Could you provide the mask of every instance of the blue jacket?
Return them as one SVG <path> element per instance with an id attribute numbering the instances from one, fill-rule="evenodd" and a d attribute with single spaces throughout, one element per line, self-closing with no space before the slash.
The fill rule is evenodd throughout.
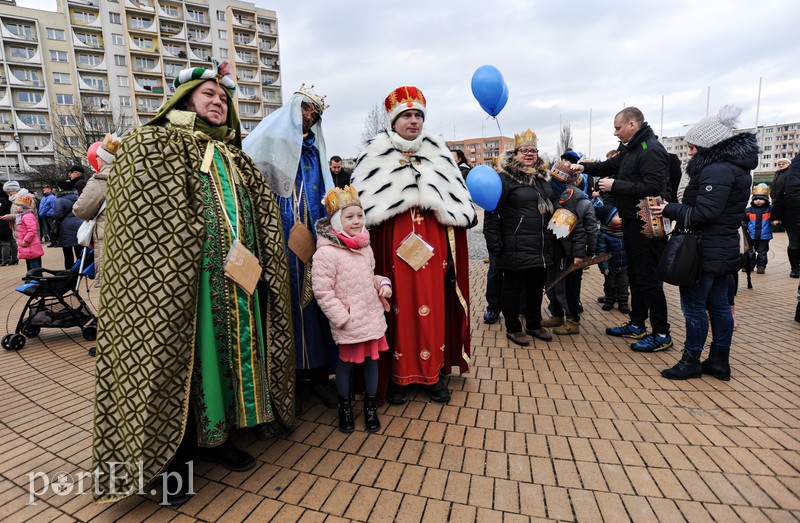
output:
<path id="1" fill-rule="evenodd" d="M 60 222 L 58 241 L 58 246 L 63 247 L 73 247 L 78 245 L 77 236 L 77 231 L 83 222 L 71 211 L 73 206 L 78 197 L 77 191 L 61 191 L 56 200 L 53 218 Z"/>
<path id="2" fill-rule="evenodd" d="M 38 213 L 40 217 L 52 217 L 55 209 L 56 196 L 51 192 L 50 194 L 43 196 L 40 202 L 39 207 Z"/>
<path id="3" fill-rule="evenodd" d="M 623 235 L 622 230 L 613 230 L 601 224 L 599 233 L 596 254 L 602 254 L 607 252 L 612 254 L 611 259 L 606 262 L 599 263 L 599 267 L 602 272 L 608 269 L 616 271 L 627 270 L 627 259 L 624 248 Z"/>
<path id="4" fill-rule="evenodd" d="M 772 206 L 768 204 L 759 207 L 759 206 L 752 205 L 745 210 L 748 232 L 751 239 L 756 240 L 771 240 L 773 236 L 771 221 Z"/>

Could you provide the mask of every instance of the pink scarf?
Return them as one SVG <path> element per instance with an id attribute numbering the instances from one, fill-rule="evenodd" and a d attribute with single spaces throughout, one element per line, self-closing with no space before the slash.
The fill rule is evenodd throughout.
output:
<path id="1" fill-rule="evenodd" d="M 352 237 L 348 236 L 343 232 L 337 231 L 331 228 L 331 232 L 344 243 L 345 247 L 352 249 L 357 249 L 365 247 L 370 244 L 370 240 L 369 233 L 365 227 L 362 231 Z"/>

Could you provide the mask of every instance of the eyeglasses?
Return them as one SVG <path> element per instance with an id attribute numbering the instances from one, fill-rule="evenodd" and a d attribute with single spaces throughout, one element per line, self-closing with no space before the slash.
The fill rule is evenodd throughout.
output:
<path id="1" fill-rule="evenodd" d="M 517 150 L 519 153 L 526 154 L 534 154 L 538 153 L 538 150 L 534 148 L 521 148 Z"/>

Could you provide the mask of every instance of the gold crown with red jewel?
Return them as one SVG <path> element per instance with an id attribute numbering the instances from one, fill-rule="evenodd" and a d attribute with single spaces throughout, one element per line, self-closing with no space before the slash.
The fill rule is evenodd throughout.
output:
<path id="1" fill-rule="evenodd" d="M 357 206 L 361 207 L 362 205 L 355 187 L 348 185 L 343 188 L 345 189 L 336 188 L 329 190 L 326 194 L 323 200 L 328 216 L 332 216 L 337 212 L 349 206 Z"/>
<path id="2" fill-rule="evenodd" d="M 416 110 L 422 113 L 424 120 L 426 109 L 426 100 L 421 90 L 413 86 L 403 86 L 395 89 L 385 98 L 385 108 L 387 112 L 388 118 L 391 123 L 402 113 L 409 110 Z"/>

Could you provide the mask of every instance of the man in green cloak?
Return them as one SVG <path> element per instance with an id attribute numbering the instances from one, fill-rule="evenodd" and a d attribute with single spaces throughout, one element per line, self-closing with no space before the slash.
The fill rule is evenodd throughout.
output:
<path id="1" fill-rule="evenodd" d="M 180 504 L 191 494 L 192 447 L 196 445 L 200 456 L 236 471 L 254 467 L 255 459 L 228 440 L 231 428 L 293 426 L 295 364 L 287 265 L 279 211 L 272 197 L 272 191 L 249 157 L 241 151 L 241 134 L 233 100 L 236 87 L 224 62 L 212 70 L 197 68 L 181 71 L 175 81 L 176 93 L 147 124 L 125 136 L 108 179 L 104 258 L 104 281 L 101 290 L 97 349 L 93 457 L 95 499 L 100 502 L 115 501 L 135 493 L 145 493 L 144 487 L 162 478 L 165 503 Z"/>

